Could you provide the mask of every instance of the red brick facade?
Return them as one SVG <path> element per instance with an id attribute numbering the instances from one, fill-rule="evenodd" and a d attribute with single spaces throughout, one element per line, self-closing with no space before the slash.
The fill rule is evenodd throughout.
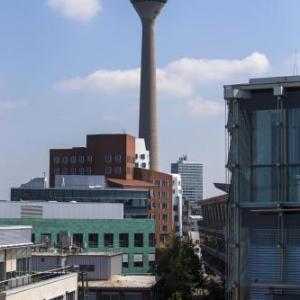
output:
<path id="1" fill-rule="evenodd" d="M 50 182 L 50 186 L 54 187 L 55 181 L 55 174 L 64 175 L 102 175 L 113 178 L 126 179 L 133 179 L 133 175 L 135 163 L 135 137 L 125 134 L 102 134 L 98 135 L 87 135 L 86 147 L 66 149 L 50 149 L 50 167 L 49 172 Z"/>

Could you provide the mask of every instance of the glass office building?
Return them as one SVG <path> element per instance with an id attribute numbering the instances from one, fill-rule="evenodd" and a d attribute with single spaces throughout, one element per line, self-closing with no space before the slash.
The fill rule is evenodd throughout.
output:
<path id="1" fill-rule="evenodd" d="M 124 218 L 148 218 L 148 205 L 149 191 L 142 189 L 117 189 L 113 188 L 101 189 L 95 189 L 89 188 L 83 189 L 61 188 L 11 188 L 11 201 L 46 201 L 69 202 L 75 201 L 76 202 L 105 203 L 124 203 Z"/>
<path id="2" fill-rule="evenodd" d="M 269 300 L 300 299 L 300 76 L 278 78 L 254 79 L 247 84 L 226 86 L 224 91 L 228 109 L 227 131 L 228 135 L 228 182 L 230 186 L 228 213 L 228 245 L 227 258 L 228 262 L 227 279 L 228 299 L 241 300 Z"/>

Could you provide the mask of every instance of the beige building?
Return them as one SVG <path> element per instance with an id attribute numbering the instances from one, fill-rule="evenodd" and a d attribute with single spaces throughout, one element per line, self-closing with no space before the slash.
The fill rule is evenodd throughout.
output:
<path id="1" fill-rule="evenodd" d="M 31 226 L 0 226 L 0 300 L 23 300 L 27 299 L 34 300 L 73 300 L 77 299 L 77 286 L 78 282 L 77 273 L 72 273 L 66 268 L 33 273 L 31 270 Z"/>

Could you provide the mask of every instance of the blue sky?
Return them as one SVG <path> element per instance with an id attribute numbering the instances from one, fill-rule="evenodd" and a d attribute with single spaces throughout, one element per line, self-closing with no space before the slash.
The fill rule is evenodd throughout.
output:
<path id="1" fill-rule="evenodd" d="M 48 148 L 79 146 L 84 145 L 86 133 L 127 132 L 136 135 L 138 126 L 138 80 L 140 57 L 141 28 L 139 19 L 128 0 L 2 0 L 0 14 L 0 34 L 1 38 L 0 61 L 0 199 L 8 199 L 10 188 L 48 171 Z M 160 156 L 162 171 L 169 171 L 170 164 L 185 152 L 190 158 L 204 163 L 205 195 L 210 196 L 218 193 L 212 186 L 212 182 L 224 180 L 225 153 L 223 84 L 247 81 L 249 77 L 277 75 L 293 75 L 293 65 L 298 61 L 300 71 L 300 59 L 293 57 L 299 47 L 300 20 L 298 15 L 300 4 L 298 0 L 231 0 L 227 1 L 213 0 L 170 0 L 157 22 L 157 52 L 159 96 Z"/>

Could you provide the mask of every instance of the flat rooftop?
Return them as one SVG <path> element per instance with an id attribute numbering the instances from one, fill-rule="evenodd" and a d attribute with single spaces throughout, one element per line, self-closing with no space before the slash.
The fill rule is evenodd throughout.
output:
<path id="1" fill-rule="evenodd" d="M 32 251 L 32 256 L 42 257 L 49 256 L 57 257 L 58 256 L 64 257 L 69 256 L 97 256 L 102 257 L 100 256 L 110 257 L 122 255 L 122 252 L 70 252 L 72 251 L 65 252 L 61 253 L 63 252 L 45 251 Z"/>
<path id="2" fill-rule="evenodd" d="M 229 85 L 225 85 L 224 89 L 233 88 L 238 88 L 244 90 L 252 90 L 266 88 L 264 89 L 273 88 L 274 86 L 293 87 L 300 87 L 300 76 L 280 76 L 278 77 L 254 78 L 250 79 L 248 83 L 237 84 Z"/>
<path id="3" fill-rule="evenodd" d="M 89 281 L 88 286 L 89 284 L 89 288 L 100 289 L 150 289 L 156 285 L 158 281 L 156 277 L 154 276 L 136 276 L 130 275 L 126 276 L 118 275 L 113 275 L 111 279 L 110 280 L 98 281 Z"/>

